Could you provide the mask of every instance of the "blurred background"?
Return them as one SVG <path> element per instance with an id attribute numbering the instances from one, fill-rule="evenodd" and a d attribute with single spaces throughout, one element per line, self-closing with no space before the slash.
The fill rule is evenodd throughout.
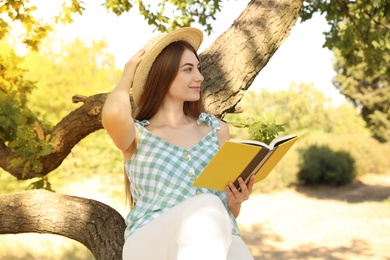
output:
<path id="1" fill-rule="evenodd" d="M 244 206 L 238 221 L 242 229 L 242 234 L 257 259 L 390 259 L 390 251 L 388 247 L 390 224 L 390 146 L 387 139 L 374 131 L 362 114 L 363 109 L 349 96 L 341 93 L 337 85 L 347 84 L 348 78 L 339 78 L 336 62 L 340 63 L 340 54 L 323 47 L 326 42 L 324 32 L 331 30 L 325 15 L 315 14 L 306 21 L 299 20 L 288 37 L 257 77 L 239 105 L 243 110 L 242 114 L 226 115 L 224 119 L 230 124 L 232 139 L 256 139 L 256 129 L 278 125 L 284 128 L 278 134 L 296 133 L 301 138 L 266 179 L 255 186 L 254 195 Z M 71 24 L 57 24 L 54 29 L 43 41 L 38 52 L 26 48 L 19 40 L 22 27 L 15 23 L 11 34 L 0 42 L 0 53 L 7 53 L 12 48 L 21 56 L 26 79 L 37 83 L 29 95 L 28 105 L 40 117 L 55 124 L 78 106 L 70 101 L 76 93 L 86 96 L 110 91 L 119 80 L 123 66 L 132 55 L 139 50 L 148 39 L 157 33 L 135 9 L 119 17 L 106 11 L 99 3 L 89 1 L 83 15 L 75 15 Z M 98 200 L 114 208 L 124 216 L 128 210 L 125 200 L 123 184 L 123 169 L 121 153 L 117 151 L 104 130 L 99 130 L 85 138 L 75 146 L 60 167 L 51 172 L 45 181 L 57 192 Z M 93 259 L 91 253 L 82 245 L 69 239 L 54 235 L 32 234 L 0 235 L 0 259 Z M 222 32 L 226 30 L 245 8 L 249 1 L 222 1 L 221 11 L 217 13 L 210 35 L 206 35 L 200 51 L 208 47 Z M 41 178 L 19 181 L 0 168 L 0 194 L 9 194 L 36 187 Z M 29 1 L 38 7 L 34 17 L 41 19 L 51 17 L 60 9 L 61 1 L 37 1 Z M 238 128 L 233 126 L 239 122 L 251 124 L 251 128 Z M 386 82 L 384 86 L 388 86 L 389 75 L 385 73 Z"/>

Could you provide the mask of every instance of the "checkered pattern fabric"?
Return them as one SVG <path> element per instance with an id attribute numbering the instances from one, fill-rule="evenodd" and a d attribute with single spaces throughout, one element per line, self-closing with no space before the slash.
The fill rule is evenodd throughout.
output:
<path id="1" fill-rule="evenodd" d="M 126 218 L 127 227 L 125 233 L 125 239 L 131 235 L 134 231 L 156 218 L 169 209 L 182 202 L 198 194 L 205 193 L 210 193 L 219 196 L 227 209 L 226 200 L 226 193 L 224 192 L 200 188 L 191 186 L 193 182 L 217 151 L 219 147 L 216 131 L 220 129 L 219 123 L 215 116 L 206 113 L 202 113 L 197 120 L 198 124 L 206 123 L 210 128 L 210 132 L 196 145 L 190 149 L 185 149 L 174 145 L 158 137 L 150 132 L 144 127 L 150 123 L 146 120 L 135 122 L 139 130 L 137 146 L 136 150 L 131 159 L 125 163 L 125 169 L 131 183 L 131 191 L 135 202 L 135 206 L 128 214 Z M 233 226 L 232 234 L 239 235 L 239 230 L 235 218 L 228 209 Z"/>

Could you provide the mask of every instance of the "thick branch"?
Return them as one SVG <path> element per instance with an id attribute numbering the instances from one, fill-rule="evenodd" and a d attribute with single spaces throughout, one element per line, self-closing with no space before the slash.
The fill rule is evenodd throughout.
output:
<path id="1" fill-rule="evenodd" d="M 41 174 L 45 175 L 59 166 L 78 142 L 90 134 L 102 128 L 101 117 L 102 107 L 108 94 L 96 94 L 85 99 L 84 104 L 62 119 L 54 128 L 50 134 L 51 136 L 50 141 L 53 145 L 53 152 L 46 156 L 42 157 L 41 162 L 43 163 L 45 171 Z"/>
<path id="2" fill-rule="evenodd" d="M 50 137 L 49 141 L 52 145 L 52 152 L 49 154 L 40 158 L 40 161 L 43 165 L 43 169 L 39 174 L 43 177 L 58 167 L 71 151 L 71 150 L 78 142 L 91 133 L 100 129 L 102 129 L 101 116 L 102 107 L 105 101 L 107 94 L 98 94 L 85 98 L 84 104 L 70 113 L 57 124 L 50 133 Z M 18 179 L 30 179 L 36 176 L 37 173 L 30 169 L 23 177 L 24 163 L 17 165 L 12 164 L 12 159 L 17 158 L 15 154 L 0 140 L 0 153 L 1 157 L 0 162 L 0 166 Z"/>
<path id="3" fill-rule="evenodd" d="M 114 209 L 100 202 L 88 199 L 65 195 L 58 194 L 42 190 L 38 190 L 6 195 L 0 195 L 0 234 L 37 233 L 57 234 L 78 241 L 87 247 L 97 259 L 121 259 L 122 248 L 124 243 L 124 237 L 125 223 L 123 217 Z"/>

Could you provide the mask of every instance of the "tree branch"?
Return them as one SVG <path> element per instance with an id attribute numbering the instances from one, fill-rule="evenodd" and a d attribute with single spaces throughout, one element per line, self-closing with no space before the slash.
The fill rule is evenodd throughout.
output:
<path id="1" fill-rule="evenodd" d="M 73 147 L 81 140 L 88 135 L 102 128 L 101 117 L 101 111 L 107 95 L 106 93 L 102 94 L 98 94 L 85 98 L 84 104 L 70 113 L 59 122 L 52 130 L 49 134 L 50 136 L 48 142 L 52 144 L 52 152 L 49 154 L 41 157 L 40 160 L 43 166 L 43 170 L 39 174 L 40 176 L 44 176 L 57 168 L 68 155 Z M 31 169 L 23 176 L 24 162 L 17 165 L 12 164 L 12 159 L 19 158 L 2 142 L 0 142 L 0 154 L 1 152 L 0 166 L 5 170 L 20 180 L 25 179 L 30 179 L 36 176 L 37 173 Z"/>
<path id="2" fill-rule="evenodd" d="M 78 241 L 87 247 L 92 253 L 96 259 L 121 259 L 122 255 L 122 249 L 124 242 L 124 231 L 126 226 L 123 217 L 114 209 L 98 201 L 66 195 L 58 194 L 43 190 L 37 190 L 5 195 L 0 195 L 0 234 L 37 233 L 43 233 L 60 235 Z"/>

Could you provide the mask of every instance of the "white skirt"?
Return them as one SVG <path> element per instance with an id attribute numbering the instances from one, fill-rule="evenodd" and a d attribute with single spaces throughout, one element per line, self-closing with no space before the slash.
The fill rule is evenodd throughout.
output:
<path id="1" fill-rule="evenodd" d="M 189 199 L 170 209 L 156 219 L 135 231 L 126 241 L 123 250 L 123 260 L 190 260 L 194 259 L 211 260 L 254 260 L 249 249 L 242 240 L 240 236 L 232 235 L 231 233 L 232 227 L 229 216 L 225 207 L 219 197 L 211 194 L 202 194 Z"/>

